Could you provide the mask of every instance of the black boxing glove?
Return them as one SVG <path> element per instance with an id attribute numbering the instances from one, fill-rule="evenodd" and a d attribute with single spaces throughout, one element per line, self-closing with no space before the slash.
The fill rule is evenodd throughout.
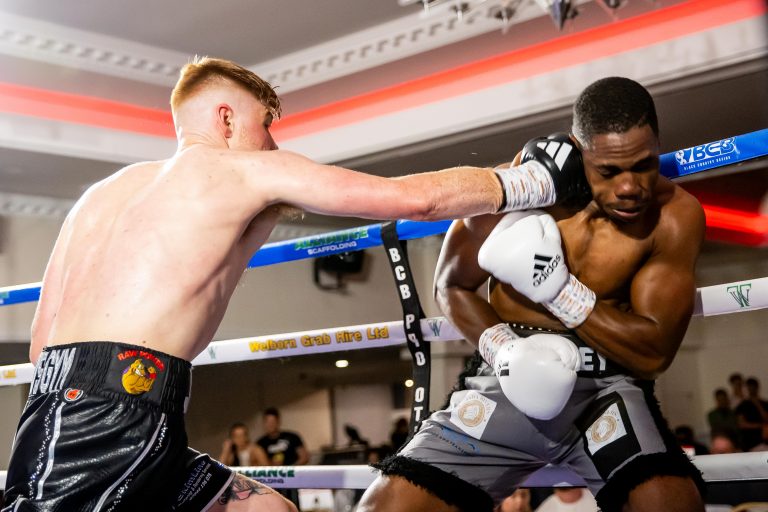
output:
<path id="1" fill-rule="evenodd" d="M 586 205 L 592 198 L 592 193 L 586 178 L 581 153 L 567 133 L 554 133 L 545 138 L 540 137 L 529 140 L 524 146 L 521 157 L 521 163 L 533 160 L 542 164 L 547 170 L 552 178 L 555 191 L 557 204 L 576 205 Z"/>
<path id="2" fill-rule="evenodd" d="M 495 169 L 504 190 L 504 203 L 499 212 L 505 212 L 545 207 L 557 204 L 581 207 L 585 206 L 592 198 L 591 190 L 585 176 L 581 154 L 567 134 L 558 133 L 545 137 L 534 138 L 526 143 L 522 152 L 520 165 L 503 169 Z"/>

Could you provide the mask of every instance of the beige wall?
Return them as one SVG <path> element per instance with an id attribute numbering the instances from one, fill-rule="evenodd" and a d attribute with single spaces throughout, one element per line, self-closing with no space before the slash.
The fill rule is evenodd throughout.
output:
<path id="1" fill-rule="evenodd" d="M 6 286 L 41 281 L 49 255 L 54 243 L 63 219 L 35 217 L 30 216 L 4 217 L 0 216 L 0 286 Z M 29 303 L 0 308 L 0 342 L 9 341 L 29 341 L 30 326 L 35 307 L 35 303 Z"/>
<path id="2" fill-rule="evenodd" d="M 19 418 L 21 412 L 25 403 L 29 388 L 28 386 L 17 386 L 15 387 L 0 387 L 0 410 L 2 410 L 2 414 L 0 414 L 0 469 L 5 470 L 7 468 L 13 441 Z"/>

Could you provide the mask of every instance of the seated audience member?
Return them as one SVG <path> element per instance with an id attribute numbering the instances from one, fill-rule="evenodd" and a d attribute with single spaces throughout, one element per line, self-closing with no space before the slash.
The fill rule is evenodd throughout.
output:
<path id="1" fill-rule="evenodd" d="M 732 407 L 736 408 L 745 397 L 743 377 L 741 373 L 734 373 L 729 376 L 730 393 L 729 397 L 730 401 Z"/>
<path id="2" fill-rule="evenodd" d="M 532 512 L 530 503 L 531 499 L 531 494 L 529 489 L 525 488 L 518 488 L 514 493 L 503 500 L 496 510 L 498 512 Z"/>
<path id="3" fill-rule="evenodd" d="M 235 423 L 230 428 L 228 438 L 224 441 L 219 459 L 222 463 L 228 466 L 253 466 L 268 465 L 268 459 L 266 454 L 261 447 L 251 442 L 249 435 L 248 429 L 244 423 Z"/>
<path id="4" fill-rule="evenodd" d="M 545 500 L 536 510 L 536 512 L 595 512 L 598 510 L 596 501 L 588 489 L 582 488 L 554 488 L 554 494 Z"/>
<path id="5" fill-rule="evenodd" d="M 367 439 L 362 438 L 357 428 L 349 424 L 345 424 L 344 427 L 345 434 L 348 440 L 347 445 L 350 447 L 368 447 L 369 443 Z"/>
<path id="6" fill-rule="evenodd" d="M 393 430 L 390 436 L 390 440 L 393 452 L 397 452 L 405 443 L 409 436 L 408 420 L 404 417 L 401 417 L 394 422 Z"/>
<path id="7" fill-rule="evenodd" d="M 735 412 L 737 419 L 740 432 L 741 441 L 744 451 L 749 451 L 756 446 L 762 443 L 763 439 L 764 428 L 768 423 L 768 402 L 760 398 L 759 391 L 759 383 L 756 378 L 751 377 L 746 380 L 747 397 L 736 407 Z"/>
<path id="8" fill-rule="evenodd" d="M 674 431 L 677 439 L 683 449 L 689 456 L 698 455 L 704 455 L 709 453 L 709 449 L 704 445 L 695 440 L 693 429 L 687 425 L 681 425 L 676 427 Z"/>
<path id="9" fill-rule="evenodd" d="M 731 407 L 729 396 L 724 388 L 718 388 L 714 393 L 716 407 L 707 413 L 707 419 L 710 430 L 710 435 L 714 432 L 727 431 L 738 432 L 738 425 L 736 415 L 734 411 Z"/>
<path id="10" fill-rule="evenodd" d="M 710 445 L 710 454 L 718 454 L 739 453 L 742 451 L 734 434 L 727 431 L 723 431 L 719 432 L 713 432 Z"/>

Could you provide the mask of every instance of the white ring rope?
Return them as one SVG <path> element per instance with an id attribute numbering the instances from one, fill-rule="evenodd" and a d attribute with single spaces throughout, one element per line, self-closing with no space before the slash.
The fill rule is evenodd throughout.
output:
<path id="1" fill-rule="evenodd" d="M 403 344 L 406 338 L 402 321 L 394 321 L 280 334 L 225 340 L 212 342 L 205 351 L 192 361 L 194 366 L 297 356 L 302 355 L 382 347 Z M 699 288 L 694 315 L 709 316 L 768 308 L 768 277 Z M 459 340 L 464 338 L 443 316 L 420 320 L 425 341 L 442 341 Z M 34 370 L 30 363 L 0 366 L 0 386 L 16 385 L 31 382 Z"/>
<path id="2" fill-rule="evenodd" d="M 368 465 L 332 465 L 330 466 L 274 466 L 232 467 L 237 471 L 274 488 L 315 489 L 366 489 L 374 480 L 378 473 Z M 706 455 L 695 457 L 691 460 L 702 473 L 706 482 L 733 482 L 763 480 L 768 480 L 768 452 L 750 452 L 746 453 L 715 455 Z M 520 486 L 525 487 L 551 487 L 563 485 L 586 486 L 585 481 L 570 470 L 552 465 L 548 465 L 534 473 Z M 0 489 L 4 489 L 7 472 L 0 470 Z"/>

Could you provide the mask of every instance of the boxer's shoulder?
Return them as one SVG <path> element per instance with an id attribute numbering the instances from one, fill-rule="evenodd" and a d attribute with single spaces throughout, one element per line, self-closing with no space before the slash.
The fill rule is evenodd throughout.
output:
<path id="1" fill-rule="evenodd" d="M 660 192 L 658 196 L 659 208 L 659 219 L 654 234 L 657 242 L 678 240 L 688 242 L 704 238 L 705 219 L 703 207 L 695 197 L 678 185 L 670 182 L 664 178 L 660 178 L 667 182 L 660 185 Z"/>

